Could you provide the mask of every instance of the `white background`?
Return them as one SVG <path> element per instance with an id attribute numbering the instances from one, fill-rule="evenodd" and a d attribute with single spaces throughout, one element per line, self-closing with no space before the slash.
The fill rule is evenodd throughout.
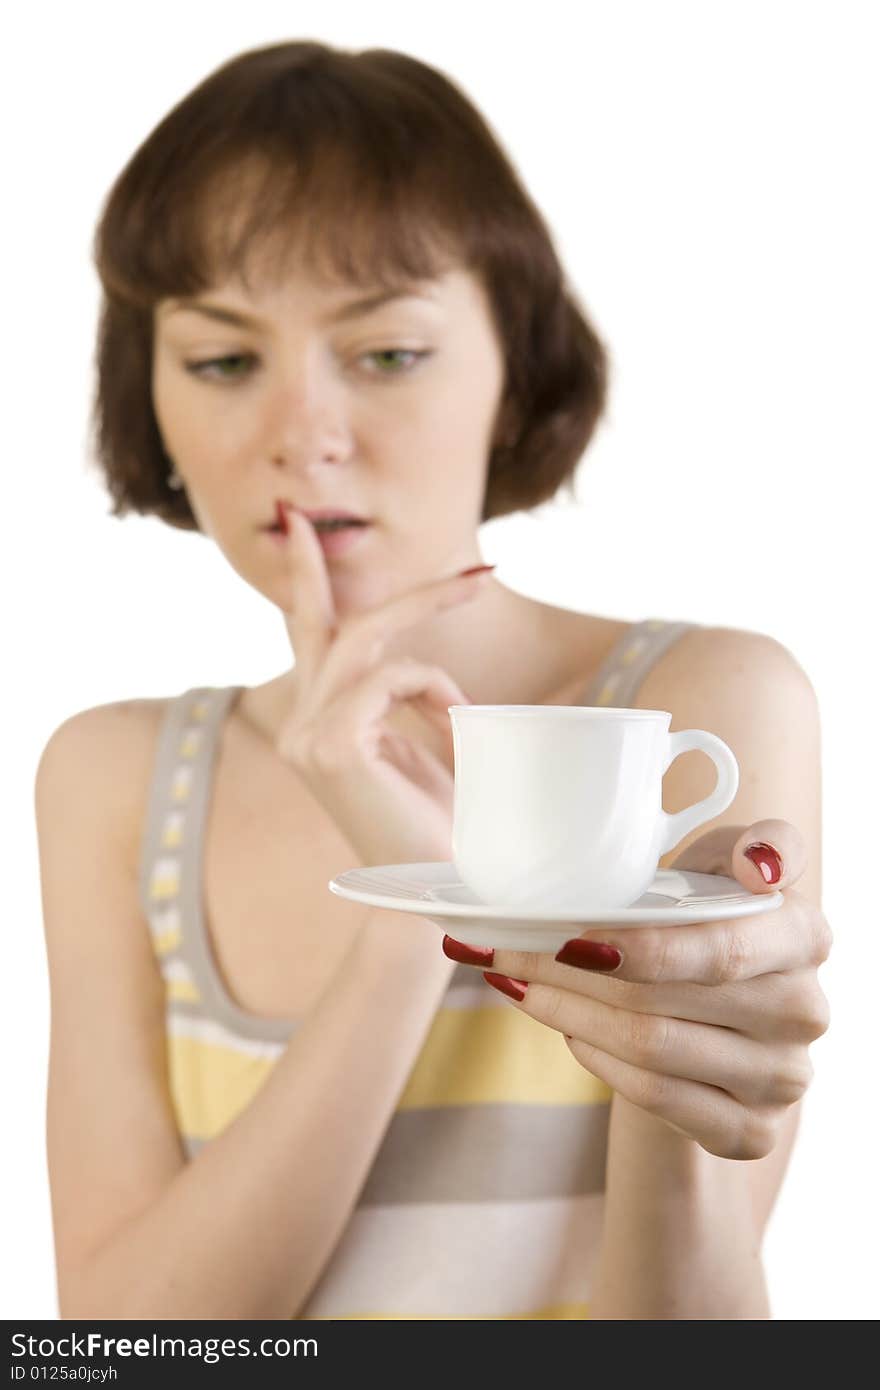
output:
<path id="1" fill-rule="evenodd" d="M 288 651 L 277 611 L 240 581 L 209 543 L 142 518 L 110 519 L 106 495 L 87 469 L 86 436 L 98 294 L 89 245 L 101 202 L 124 162 L 168 109 L 218 65 L 242 50 L 293 38 L 316 38 L 348 48 L 397 47 L 446 71 L 484 111 L 548 219 L 572 281 L 613 353 L 611 408 L 580 470 L 578 507 L 555 506 L 486 526 L 482 550 L 504 583 L 548 602 L 618 618 L 665 617 L 769 632 L 790 649 L 813 681 L 824 717 L 825 907 L 837 944 L 820 977 L 833 1009 L 832 1029 L 811 1049 L 816 1071 L 794 1157 L 765 1242 L 774 1317 L 780 1319 L 875 1318 L 877 914 L 870 876 L 876 861 L 878 349 L 877 207 L 878 7 L 869 3 L 708 2 L 499 4 L 265 3 L 223 7 L 189 4 L 41 6 L 6 21 L 8 60 L 4 77 L 3 473 L 4 823 L 2 1262 L 0 1316 L 57 1317 L 44 1147 L 48 1006 L 33 809 L 33 770 L 50 731 L 73 711 L 126 696 L 171 695 L 195 684 L 259 683 L 282 670 Z"/>

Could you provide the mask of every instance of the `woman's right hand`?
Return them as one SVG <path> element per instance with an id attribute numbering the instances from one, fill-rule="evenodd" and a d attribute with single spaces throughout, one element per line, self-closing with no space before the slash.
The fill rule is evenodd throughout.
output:
<path id="1" fill-rule="evenodd" d="M 338 620 L 321 544 L 308 518 L 294 509 L 287 509 L 287 547 L 290 560 L 291 602 L 286 612 L 296 658 L 297 705 L 282 725 L 275 745 L 280 756 L 296 768 L 365 865 L 450 860 L 454 780 L 451 770 L 427 748 L 383 723 L 395 707 L 406 704 L 422 714 L 451 739 L 448 706 L 470 702 L 450 676 L 439 667 L 404 658 L 386 659 L 385 648 L 393 636 L 442 610 L 473 599 L 484 589 L 490 570 L 433 581 L 366 612 Z"/>

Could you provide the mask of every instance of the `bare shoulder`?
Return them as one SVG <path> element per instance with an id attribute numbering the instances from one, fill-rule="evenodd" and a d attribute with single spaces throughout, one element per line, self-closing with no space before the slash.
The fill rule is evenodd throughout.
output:
<path id="1" fill-rule="evenodd" d="M 51 734 L 44 749 L 44 756 L 51 749 L 98 740 L 121 738 L 136 740 L 148 736 L 158 728 L 170 702 L 167 698 L 133 698 L 94 706 L 75 712 L 64 720 Z"/>
<path id="2" fill-rule="evenodd" d="M 35 776 L 35 798 L 38 821 L 66 812 L 75 803 L 87 816 L 105 812 L 119 842 L 133 843 L 152 769 L 158 735 L 170 701 L 164 698 L 138 698 L 101 704 L 75 712 L 54 729 L 41 752 Z"/>
<path id="3" fill-rule="evenodd" d="M 632 706 L 645 709 L 686 709 L 692 702 L 702 707 L 708 697 L 717 702 L 726 693 L 738 700 L 747 689 L 782 682 L 789 691 L 801 690 L 808 699 L 812 690 L 808 675 L 790 649 L 775 637 L 762 631 L 703 624 L 685 617 L 686 629 L 660 652 L 638 687 Z M 627 638 L 641 625 L 636 621 L 568 610 L 547 610 L 558 648 L 566 652 L 567 676 L 558 688 L 557 702 L 566 703 L 578 698 L 578 692 L 592 679 L 612 654 L 617 652 L 625 663 L 628 653 Z"/>
<path id="4" fill-rule="evenodd" d="M 648 673 L 638 692 L 635 706 L 643 708 L 672 708 L 670 701 L 692 696 L 701 704 L 710 692 L 728 692 L 731 698 L 740 698 L 751 683 L 760 684 L 782 681 L 810 690 L 809 677 L 791 650 L 772 635 L 761 631 L 720 626 L 696 625 L 686 631 L 666 649 Z"/>
<path id="5" fill-rule="evenodd" d="M 51 734 L 43 750 L 41 761 L 62 759 L 68 750 L 96 751 L 100 747 L 122 743 L 131 747 L 132 752 L 155 736 L 170 702 L 163 698 L 137 698 L 98 705 L 78 711 L 66 718 Z"/>
<path id="6" fill-rule="evenodd" d="M 633 704 L 635 708 L 665 710 L 671 714 L 670 730 L 701 729 L 716 735 L 732 750 L 740 769 L 739 790 L 730 806 L 708 824 L 712 832 L 736 826 L 738 831 L 769 816 L 787 820 L 798 827 L 810 847 L 809 868 L 798 884 L 798 891 L 817 903 L 821 901 L 820 718 L 817 698 L 809 678 L 792 652 L 773 635 L 755 630 L 702 626 L 689 629 L 664 652 L 642 681 Z M 663 776 L 663 809 L 673 814 L 710 796 L 716 784 L 716 772 L 705 754 L 691 749 L 673 760 Z M 681 854 L 708 831 L 705 823 L 689 833 L 660 860 L 660 868 L 671 868 Z"/>

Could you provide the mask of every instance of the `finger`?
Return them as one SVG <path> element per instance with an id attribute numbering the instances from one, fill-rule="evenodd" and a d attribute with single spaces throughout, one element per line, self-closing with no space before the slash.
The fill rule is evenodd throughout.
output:
<path id="1" fill-rule="evenodd" d="M 556 961 L 549 953 L 519 952 L 474 947 L 446 934 L 442 944 L 443 953 L 456 962 L 511 978 L 578 993 L 607 1006 L 734 1029 L 760 1041 L 812 1042 L 828 1030 L 830 1005 L 817 980 L 815 967 L 766 974 L 749 980 L 723 986 L 678 982 L 646 984 L 621 979 L 593 970 L 573 968 Z"/>
<path id="2" fill-rule="evenodd" d="M 724 1158 L 747 1160 L 763 1157 L 772 1149 L 775 1138 L 773 1123 L 758 1111 L 748 1109 L 723 1090 L 703 1083 L 675 1078 L 642 1069 L 613 1056 L 591 1044 L 573 1038 L 568 1046 L 573 1055 L 584 1068 L 636 1106 L 660 1118 L 685 1137 L 694 1138 L 708 1152 Z"/>
<path id="3" fill-rule="evenodd" d="M 322 547 L 312 524 L 302 513 L 295 509 L 287 509 L 286 514 L 288 528 L 286 542 L 288 562 L 290 605 L 286 612 L 297 665 L 301 670 L 304 690 L 310 686 L 320 668 L 336 628 L 336 610 Z"/>
<path id="4" fill-rule="evenodd" d="M 767 893 L 784 889 L 794 884 L 806 870 L 808 859 L 807 845 L 802 834 L 792 823 L 779 819 L 766 819 L 747 825 L 731 825 L 718 827 L 701 835 L 670 861 L 668 868 L 732 876 L 752 893 Z"/>
<path id="5" fill-rule="evenodd" d="M 386 733 L 380 724 L 395 705 L 418 696 L 437 709 L 464 702 L 462 693 L 449 675 L 440 668 L 409 660 L 387 662 L 350 687 L 331 704 L 321 710 L 321 738 L 314 744 L 314 754 L 328 772 L 337 767 L 342 772 L 352 757 L 376 750 Z"/>
<path id="6" fill-rule="evenodd" d="M 514 1005 L 534 1019 L 575 1039 L 598 1048 L 619 1059 L 643 1070 L 717 1086 L 747 1105 L 792 1104 L 805 1092 L 813 1073 L 805 1047 L 795 1043 L 769 1046 L 730 1029 L 661 1015 L 645 1014 L 611 1006 L 573 992 L 529 982 L 522 1000 Z"/>
<path id="7" fill-rule="evenodd" d="M 786 888 L 794 884 L 806 870 L 808 862 L 808 849 L 803 835 L 795 825 L 780 819 L 766 819 L 754 823 L 745 830 L 733 848 L 729 873 L 754 893 L 768 893 Z"/>
<path id="8" fill-rule="evenodd" d="M 667 865 L 671 869 L 725 875 L 730 875 L 734 847 L 741 836 L 748 831 L 749 827 L 741 824 L 718 826 L 703 832 L 693 841 L 674 856 Z"/>
<path id="9" fill-rule="evenodd" d="M 448 758 L 454 754 L 454 736 L 449 711 L 449 706 L 444 699 L 437 699 L 428 694 L 413 696 L 410 702 L 415 712 L 426 720 L 443 738 L 445 753 Z M 455 704 L 464 704 L 471 703 L 463 691 Z"/>
<path id="10" fill-rule="evenodd" d="M 443 610 L 474 599 L 483 591 L 491 574 L 491 569 L 484 569 L 474 573 L 454 576 L 427 584 L 347 620 L 341 627 L 321 673 L 320 699 L 325 702 L 385 657 L 388 644 L 397 634 Z"/>
<path id="11" fill-rule="evenodd" d="M 432 758 L 442 770 L 443 781 L 449 781 L 453 775 L 454 753 L 454 738 L 449 705 L 446 698 L 437 699 L 428 694 L 415 694 L 408 699 L 399 711 L 402 717 L 394 726 L 395 731 L 421 750 L 430 751 Z M 462 691 L 457 704 L 471 703 Z M 436 739 L 439 734 L 439 747 Z M 412 721 L 407 717 L 412 714 Z"/>
<path id="12" fill-rule="evenodd" d="M 780 908 L 747 917 L 674 926 L 657 925 L 616 929 L 613 923 L 602 929 L 591 925 L 589 932 L 571 939 L 555 956 L 556 961 L 579 971 L 598 968 L 583 943 L 597 943 L 617 950 L 622 958 L 614 970 L 602 972 L 617 979 L 653 985 L 669 982 L 687 982 L 722 987 L 777 971 L 797 970 L 823 963 L 831 948 L 831 934 L 823 914 L 793 889 L 789 889 Z M 516 968 L 536 958 L 530 953 L 496 952 L 493 968 L 517 978 L 531 978 Z"/>
<path id="13" fill-rule="evenodd" d="M 451 815 L 454 801 L 454 782 L 447 767 L 428 749 L 405 737 L 385 730 L 383 737 L 382 747 L 387 757 L 407 779 L 426 793 L 436 804 L 445 805 Z"/>
<path id="14" fill-rule="evenodd" d="M 549 955 L 533 956 L 540 964 L 538 974 L 530 974 L 523 955 L 516 962 L 512 953 L 496 952 L 496 960 L 476 958 L 462 962 L 516 977 L 578 992 L 608 1006 L 733 1029 L 758 1041 L 810 1043 L 827 1031 L 829 1019 L 828 1000 L 818 983 L 813 966 L 799 971 L 776 972 L 727 986 L 714 986 L 680 982 L 648 985 L 622 980 L 586 970 L 575 970 L 555 962 Z M 447 936 L 442 949 L 453 959 L 461 959 L 460 955 L 449 953 L 456 948 Z"/>

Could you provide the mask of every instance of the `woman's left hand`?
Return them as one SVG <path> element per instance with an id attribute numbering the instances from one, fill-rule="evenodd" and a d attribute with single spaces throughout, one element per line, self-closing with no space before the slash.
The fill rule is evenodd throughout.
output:
<path id="1" fill-rule="evenodd" d="M 833 936 L 822 911 L 791 887 L 807 868 L 805 841 L 793 824 L 776 819 L 708 831 L 675 859 L 674 868 L 729 875 L 754 894 L 782 890 L 785 904 L 769 912 L 735 919 L 675 926 L 595 927 L 566 945 L 557 955 L 499 950 L 484 956 L 445 937 L 442 948 L 449 957 L 470 964 L 492 965 L 486 979 L 512 997 L 520 1010 L 564 1035 L 575 1060 L 618 1093 L 717 1156 L 733 1159 L 760 1159 L 775 1147 L 778 1128 L 788 1108 L 802 1098 L 814 1074 L 807 1048 L 828 1029 L 829 1005 L 817 979 L 817 967 L 828 958 Z M 757 859 L 769 864 L 766 881 Z"/>

